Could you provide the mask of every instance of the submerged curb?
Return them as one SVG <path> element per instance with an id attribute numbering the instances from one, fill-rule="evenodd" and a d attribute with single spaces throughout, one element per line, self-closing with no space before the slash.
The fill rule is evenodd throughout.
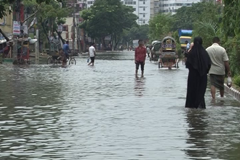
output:
<path id="1" fill-rule="evenodd" d="M 230 89 L 226 84 L 224 84 L 225 90 L 225 92 L 229 93 L 231 95 L 239 101 L 240 101 L 240 92 L 237 90 L 231 87 Z"/>

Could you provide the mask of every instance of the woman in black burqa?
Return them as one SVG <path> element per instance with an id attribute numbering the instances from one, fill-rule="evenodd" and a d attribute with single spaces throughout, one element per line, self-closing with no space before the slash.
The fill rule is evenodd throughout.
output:
<path id="1" fill-rule="evenodd" d="M 187 95 L 185 107 L 190 108 L 206 108 L 204 96 L 206 91 L 207 83 L 207 75 L 210 69 L 211 65 L 211 61 L 209 56 L 205 49 L 203 48 L 202 43 L 202 39 L 201 37 L 197 37 L 195 38 L 194 39 L 194 43 L 192 48 L 189 52 L 187 57 L 186 66 L 189 70 L 188 80 L 187 89 Z"/>

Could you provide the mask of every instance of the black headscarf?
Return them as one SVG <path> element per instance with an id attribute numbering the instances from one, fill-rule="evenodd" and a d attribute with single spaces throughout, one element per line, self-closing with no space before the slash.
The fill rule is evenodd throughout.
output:
<path id="1" fill-rule="evenodd" d="M 202 38 L 200 37 L 195 37 L 194 40 L 194 44 L 192 48 L 188 54 L 187 59 L 187 64 L 191 65 L 194 69 L 196 69 L 200 75 L 201 76 L 205 75 L 209 72 L 211 65 L 211 60 L 206 50 L 203 48 L 202 43 Z"/>

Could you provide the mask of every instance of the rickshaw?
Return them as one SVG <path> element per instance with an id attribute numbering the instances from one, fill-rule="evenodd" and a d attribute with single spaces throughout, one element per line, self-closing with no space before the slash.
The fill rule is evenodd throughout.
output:
<path id="1" fill-rule="evenodd" d="M 161 68 L 167 67 L 168 69 L 172 69 L 172 67 L 179 68 L 178 63 L 178 57 L 176 49 L 176 42 L 173 37 L 168 36 L 166 37 L 164 37 L 162 41 L 162 45 L 161 46 L 159 59 L 158 63 L 158 67 Z"/>
<path id="2" fill-rule="evenodd" d="M 161 41 L 155 40 L 157 41 L 153 41 L 152 44 L 152 46 L 150 56 L 150 61 L 158 61 L 159 55 L 160 55 Z"/>
<path id="3" fill-rule="evenodd" d="M 12 35 L 8 34 L 7 36 L 0 28 L 0 36 L 1 34 L 0 39 L 0 64 L 4 62 L 12 62 L 12 56 L 11 52 L 12 46 L 13 43 L 11 39 L 12 39 Z"/>

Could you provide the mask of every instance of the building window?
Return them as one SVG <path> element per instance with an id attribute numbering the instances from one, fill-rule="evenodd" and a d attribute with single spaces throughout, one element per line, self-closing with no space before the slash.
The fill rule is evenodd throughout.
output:
<path id="1" fill-rule="evenodd" d="M 145 14 L 143 14 L 143 17 L 145 17 Z"/>
<path id="2" fill-rule="evenodd" d="M 145 8 L 143 8 L 143 11 L 145 11 Z"/>
<path id="3" fill-rule="evenodd" d="M 143 20 L 144 25 L 145 24 L 145 20 Z"/>
<path id="4" fill-rule="evenodd" d="M 93 4 L 95 2 L 93 1 L 88 1 L 88 4 Z"/>
<path id="5" fill-rule="evenodd" d="M 125 4 L 131 5 L 136 4 L 136 1 L 130 0 L 125 0 Z"/>
<path id="6" fill-rule="evenodd" d="M 63 25 L 63 31 L 68 31 L 68 26 L 67 25 Z"/>
<path id="7" fill-rule="evenodd" d="M 145 4 L 145 1 L 143 1 L 143 4 Z"/>

